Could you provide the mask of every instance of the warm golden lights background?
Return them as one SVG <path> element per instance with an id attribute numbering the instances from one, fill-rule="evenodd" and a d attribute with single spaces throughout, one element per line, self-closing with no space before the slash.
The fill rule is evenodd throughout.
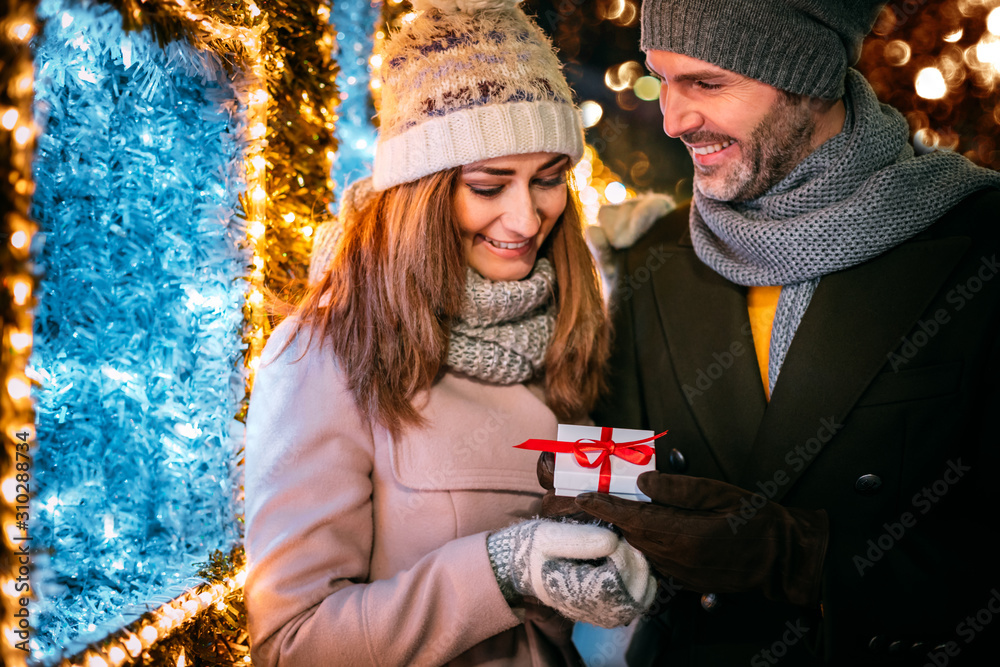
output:
<path id="1" fill-rule="evenodd" d="M 1000 170 L 1000 151 L 998 145 L 1000 128 L 1000 0 L 910 0 L 890 3 L 882 12 L 869 39 L 865 43 L 859 67 L 866 75 L 882 101 L 898 108 L 907 116 L 917 151 L 937 148 L 958 151 L 980 165 Z"/>

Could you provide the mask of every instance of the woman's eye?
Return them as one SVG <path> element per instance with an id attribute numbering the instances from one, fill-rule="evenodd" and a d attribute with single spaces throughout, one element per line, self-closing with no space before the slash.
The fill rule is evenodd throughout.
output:
<path id="1" fill-rule="evenodd" d="M 550 188 L 559 186 L 565 184 L 566 180 L 565 172 L 564 172 L 554 177 L 545 179 L 540 179 L 536 180 L 536 184 L 545 188 Z"/>
<path id="2" fill-rule="evenodd" d="M 469 189 L 474 193 L 480 196 L 487 197 L 494 197 L 500 194 L 503 188 L 502 186 L 498 186 L 486 188 L 473 186 L 474 185 L 468 185 Z"/>

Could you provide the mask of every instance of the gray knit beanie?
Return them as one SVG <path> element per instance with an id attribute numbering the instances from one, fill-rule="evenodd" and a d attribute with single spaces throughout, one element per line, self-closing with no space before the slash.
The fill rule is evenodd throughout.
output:
<path id="1" fill-rule="evenodd" d="M 858 60 L 862 41 L 873 25 L 883 2 L 871 0 L 657 0 L 643 0 L 641 18 L 641 47 L 643 51 L 656 50 L 668 51 L 692 57 L 749 77 L 789 92 L 827 99 L 838 99 L 843 96 L 846 69 Z"/>

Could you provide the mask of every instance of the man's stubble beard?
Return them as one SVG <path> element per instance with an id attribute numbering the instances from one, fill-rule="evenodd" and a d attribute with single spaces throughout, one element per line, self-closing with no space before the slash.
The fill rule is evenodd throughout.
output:
<path id="1" fill-rule="evenodd" d="M 783 179 L 807 156 L 812 152 L 811 141 L 816 129 L 816 120 L 809 106 L 808 98 L 782 93 L 774 105 L 751 132 L 746 140 L 738 144 L 742 157 L 737 164 L 723 166 L 729 173 L 709 180 L 708 175 L 719 169 L 704 170 L 695 164 L 694 184 L 706 197 L 722 201 L 740 202 L 754 199 L 764 194 Z"/>

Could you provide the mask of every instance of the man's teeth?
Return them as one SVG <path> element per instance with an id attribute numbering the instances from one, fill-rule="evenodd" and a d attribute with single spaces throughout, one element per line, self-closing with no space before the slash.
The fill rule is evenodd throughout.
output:
<path id="1" fill-rule="evenodd" d="M 736 142 L 732 140 L 730 140 L 725 142 L 703 147 L 692 147 L 693 152 L 698 155 L 708 155 L 720 151 Z"/>
<path id="2" fill-rule="evenodd" d="M 530 238 L 518 243 L 509 243 L 501 242 L 487 237 L 483 237 L 487 242 L 495 247 L 503 249 L 515 249 L 524 247 L 530 242 Z"/>

